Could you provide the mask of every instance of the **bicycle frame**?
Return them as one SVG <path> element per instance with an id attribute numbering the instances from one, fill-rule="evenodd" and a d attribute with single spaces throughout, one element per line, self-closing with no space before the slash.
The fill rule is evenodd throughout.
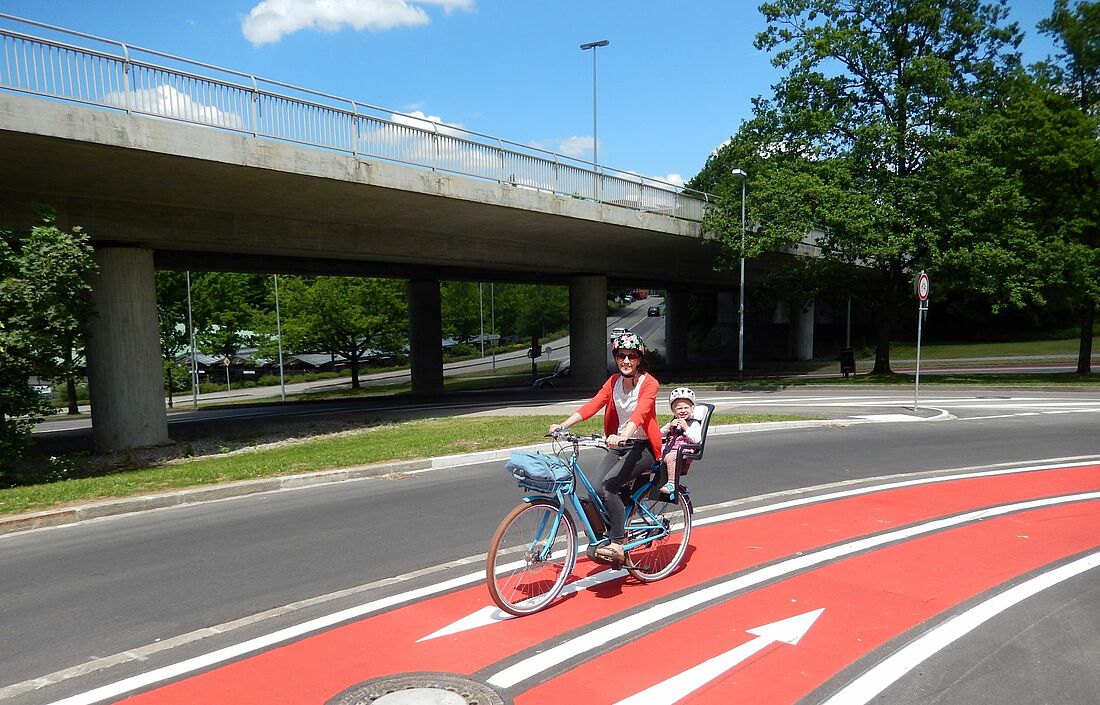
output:
<path id="1" fill-rule="evenodd" d="M 525 496 L 522 501 L 529 502 L 541 498 L 556 500 L 558 509 L 550 535 L 555 534 L 566 506 L 570 507 L 585 533 L 589 545 L 593 546 L 608 542 L 608 537 L 599 535 L 590 522 L 576 491 L 576 479 L 579 478 L 587 493 L 589 499 L 596 508 L 606 527 L 610 525 L 611 521 L 604 503 L 585 473 L 579 462 L 580 441 L 575 439 L 569 463 L 575 482 L 556 488 L 553 493 L 531 490 L 537 494 Z M 660 464 L 659 459 L 651 469 L 654 477 L 642 483 L 630 493 L 628 500 L 624 503 L 626 526 L 632 532 L 644 532 L 642 538 L 625 543 L 623 549 L 627 551 L 669 534 L 669 529 L 639 501 L 652 487 L 658 475 Z M 539 558 L 545 560 L 548 556 L 540 554 Z M 546 526 L 539 526 L 541 532 Z M 660 532 L 651 535 L 651 531 Z"/>

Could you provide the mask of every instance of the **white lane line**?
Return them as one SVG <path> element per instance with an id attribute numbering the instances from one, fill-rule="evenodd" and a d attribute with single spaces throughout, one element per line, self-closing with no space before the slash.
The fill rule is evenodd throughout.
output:
<path id="1" fill-rule="evenodd" d="M 1085 466 L 1100 463 L 1100 456 L 1072 456 L 1039 460 L 1039 464 L 1003 468 L 991 471 L 978 469 L 965 473 L 901 481 L 806 497 L 723 514 L 694 521 L 693 525 L 698 526 L 852 496 L 910 486 L 955 480 Z M 279 638 L 280 630 L 260 639 L 274 639 L 272 645 L 332 624 L 477 581 L 484 578 L 484 571 L 479 571 L 458 578 L 354 607 L 327 618 L 322 618 L 293 627 L 298 633 Z M 150 672 L 147 682 L 108 692 L 101 688 L 84 694 L 102 691 L 106 693 L 93 699 L 73 699 L 58 701 L 65 704 L 93 703 L 236 657 L 228 649 L 243 649 L 242 654 L 264 648 L 263 643 L 249 648 L 246 641 L 240 645 L 211 653 L 209 663 L 180 667 L 184 664 L 194 664 L 194 659 Z M 120 654 L 91 661 L 38 678 L 0 688 L 0 699 L 16 695 L 115 666 L 129 660 Z M 194 642 L 213 635 L 226 633 L 241 625 L 253 624 L 261 619 L 245 618 L 240 620 L 203 629 L 155 644 L 133 650 L 150 655 L 162 650 L 163 644 L 172 647 Z M 286 614 L 295 610 L 298 605 L 312 605 L 358 592 L 363 588 L 398 582 L 401 578 L 393 578 L 290 605 L 263 613 L 260 617 Z M 844 481 L 825 486 L 784 492 L 779 494 L 793 494 L 857 482 L 880 482 L 888 477 Z M 486 560 L 482 555 L 451 562 L 451 566 Z M 754 499 L 749 498 L 724 505 L 741 504 Z M 699 507 L 697 511 L 706 511 L 709 507 Z M 418 577 L 411 573 L 407 578 Z M 119 681 L 116 686 L 127 681 Z"/>
<path id="2" fill-rule="evenodd" d="M 484 579 L 484 571 L 479 571 L 443 582 L 380 599 L 340 611 L 231 646 L 160 668 L 56 701 L 50 705 L 90 705 L 170 679 L 185 675 L 304 635 L 310 632 L 328 627 L 400 604 L 465 585 Z"/>
<path id="3" fill-rule="evenodd" d="M 823 705 L 864 705 L 925 660 L 977 628 L 990 619 L 1032 596 L 1077 575 L 1100 566 L 1099 551 L 1034 577 L 983 602 L 940 625 L 894 653 L 855 679 L 823 703 Z"/>
<path id="4" fill-rule="evenodd" d="M 693 521 L 693 526 L 700 526 L 712 523 L 716 523 L 823 502 L 903 488 L 969 479 L 983 478 L 1056 469 L 1065 469 L 1099 464 L 1097 459 L 1080 461 L 1009 468 L 991 471 L 977 471 L 944 476 L 899 481 L 856 488 L 769 504 L 763 506 L 711 516 Z"/>
<path id="5" fill-rule="evenodd" d="M 775 642 L 796 645 L 825 609 L 821 608 L 748 630 L 755 638 L 685 671 L 616 703 L 616 705 L 667 705 L 675 703 Z"/>
<path id="6" fill-rule="evenodd" d="M 486 682 L 500 688 L 510 688 L 566 661 L 599 648 L 610 642 L 713 601 L 792 573 L 833 561 L 857 553 L 933 532 L 1015 512 L 1100 498 L 1100 490 L 1057 497 L 1051 497 L 981 509 L 857 540 L 795 557 L 664 602 L 600 627 L 522 660 L 492 675 Z"/>

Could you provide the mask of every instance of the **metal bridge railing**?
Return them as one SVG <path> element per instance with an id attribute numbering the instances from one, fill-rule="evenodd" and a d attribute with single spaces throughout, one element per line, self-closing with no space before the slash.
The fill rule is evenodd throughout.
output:
<path id="1" fill-rule="evenodd" d="M 153 51 L 0 13 L 0 89 L 204 126 L 399 163 L 667 215 L 678 219 L 701 221 L 712 195 L 566 157 L 558 154 L 438 122 Z M 32 27 L 50 36 L 35 36 L 20 30 Z"/>

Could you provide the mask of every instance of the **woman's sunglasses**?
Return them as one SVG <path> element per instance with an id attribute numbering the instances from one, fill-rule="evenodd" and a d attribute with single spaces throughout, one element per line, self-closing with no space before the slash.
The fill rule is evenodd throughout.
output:
<path id="1" fill-rule="evenodd" d="M 624 353 L 617 352 L 613 355 L 617 359 L 626 359 L 635 361 L 640 359 L 641 356 L 637 353 Z"/>

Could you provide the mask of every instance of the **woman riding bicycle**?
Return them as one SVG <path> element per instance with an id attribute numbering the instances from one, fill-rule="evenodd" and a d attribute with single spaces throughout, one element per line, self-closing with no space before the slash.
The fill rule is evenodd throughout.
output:
<path id="1" fill-rule="evenodd" d="M 603 501 L 611 521 L 610 542 L 596 549 L 596 555 L 619 566 L 624 561 L 625 510 L 620 491 L 640 475 L 651 470 L 661 449 L 661 435 L 655 408 L 659 381 L 646 371 L 643 360 L 645 346 L 640 337 L 630 331 L 612 339 L 611 348 L 619 372 L 611 376 L 591 399 L 561 424 L 550 424 L 550 433 L 589 418 L 602 409 L 604 413 L 604 431 L 609 451 L 593 474 L 595 488 Z"/>

